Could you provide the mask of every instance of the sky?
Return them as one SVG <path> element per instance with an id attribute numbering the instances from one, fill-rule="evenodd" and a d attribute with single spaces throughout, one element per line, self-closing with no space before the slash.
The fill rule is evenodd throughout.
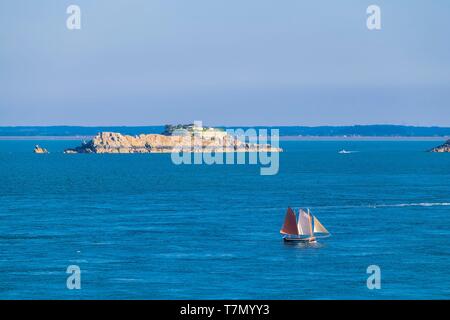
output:
<path id="1" fill-rule="evenodd" d="M 445 0 L 425 1 L 391 0 L 387 1 L 371 0 L 309 0 L 94 0 L 1 0 L 0 5 L 0 126 L 19 125 L 156 125 L 172 123 L 189 123 L 200 119 L 205 125 L 312 125 L 393 124 L 450 126 L 450 2 Z M 77 4 L 81 10 L 81 30 L 70 30 L 66 28 L 67 6 Z M 366 9 L 371 3 L 381 7 L 381 30 L 368 30 Z"/>

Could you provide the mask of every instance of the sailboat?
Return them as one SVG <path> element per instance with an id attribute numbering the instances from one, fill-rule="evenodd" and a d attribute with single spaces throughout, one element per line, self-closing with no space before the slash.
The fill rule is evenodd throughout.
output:
<path id="1" fill-rule="evenodd" d="M 283 226 L 279 232 L 284 235 L 283 237 L 284 241 L 300 242 L 304 242 L 311 243 L 317 242 L 317 238 L 323 238 L 328 237 L 331 235 L 328 231 L 320 222 L 315 216 L 311 215 L 309 208 L 306 213 L 304 210 L 300 209 L 298 219 L 297 218 L 293 210 L 289 207 L 288 207 Z"/>

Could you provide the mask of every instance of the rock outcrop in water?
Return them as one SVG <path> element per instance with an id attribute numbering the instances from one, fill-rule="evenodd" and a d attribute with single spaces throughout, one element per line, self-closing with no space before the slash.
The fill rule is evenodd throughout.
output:
<path id="1" fill-rule="evenodd" d="M 430 152 L 437 152 L 439 153 L 450 152 L 450 140 L 448 140 L 443 144 L 430 150 Z"/>
<path id="2" fill-rule="evenodd" d="M 37 154 L 45 154 L 49 153 L 47 149 L 43 148 L 38 145 L 36 145 L 33 152 Z"/>
<path id="3" fill-rule="evenodd" d="M 65 153 L 169 153 L 173 151 L 194 152 L 256 152 L 260 151 L 265 152 L 281 152 L 282 148 L 275 148 L 268 144 L 259 144 L 243 142 L 231 135 L 226 134 L 222 134 L 215 136 L 208 135 L 207 138 L 203 137 L 197 137 L 193 135 L 174 135 L 170 136 L 157 134 L 142 134 L 137 136 L 123 135 L 119 133 L 107 132 L 101 132 L 94 137 L 90 142 L 84 142 L 81 146 L 71 149 L 65 150 Z"/>

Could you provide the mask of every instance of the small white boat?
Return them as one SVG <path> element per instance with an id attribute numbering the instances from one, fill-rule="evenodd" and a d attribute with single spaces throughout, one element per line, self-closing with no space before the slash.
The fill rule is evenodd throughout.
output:
<path id="1" fill-rule="evenodd" d="M 315 216 L 311 215 L 310 211 L 305 212 L 304 210 L 300 209 L 298 219 L 297 218 L 293 210 L 289 207 L 286 214 L 285 218 L 284 223 L 280 231 L 280 233 L 284 235 L 283 237 L 284 241 L 289 242 L 294 242 L 313 243 L 317 242 L 317 238 L 323 238 L 331 236 L 331 235 L 328 231 L 320 222 Z"/>
<path id="2" fill-rule="evenodd" d="M 342 154 L 348 154 L 352 153 L 352 151 L 348 151 L 344 149 L 341 150 L 337 153 Z"/>

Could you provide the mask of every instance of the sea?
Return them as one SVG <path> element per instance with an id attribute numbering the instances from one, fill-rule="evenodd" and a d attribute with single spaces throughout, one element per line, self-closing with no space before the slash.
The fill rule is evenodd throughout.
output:
<path id="1" fill-rule="evenodd" d="M 0 141 L 0 299 L 450 299 L 450 155 L 425 152 L 440 143 L 435 141 L 282 141 L 278 175 L 261 175 L 259 164 L 223 165 L 174 165 L 169 154 L 62 154 L 63 149 L 78 145 L 79 141 Z M 311 245 L 285 244 L 279 232 L 287 207 L 309 209 L 333 235 Z M 47 148 L 51 154 L 32 154 L 35 143 Z M 374 276 L 380 281 L 377 288 L 372 287 Z M 79 289 L 73 287 L 75 275 L 79 281 Z M 340 155 L 341 148 L 354 152 Z"/>

